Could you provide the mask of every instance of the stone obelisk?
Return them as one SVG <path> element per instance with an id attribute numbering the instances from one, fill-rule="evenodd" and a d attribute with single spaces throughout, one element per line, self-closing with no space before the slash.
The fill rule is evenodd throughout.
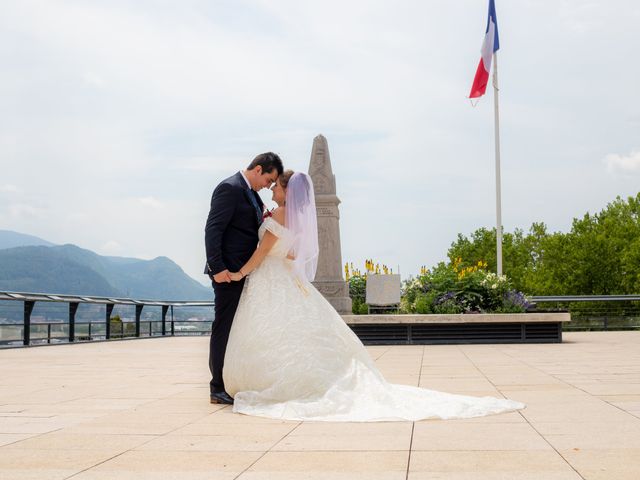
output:
<path id="1" fill-rule="evenodd" d="M 352 302 L 349 296 L 348 286 L 342 275 L 342 263 L 338 205 L 340 201 L 336 194 L 336 185 L 335 176 L 332 171 L 327 140 L 323 135 L 319 135 L 314 138 L 309 169 L 309 174 L 314 184 L 319 242 L 319 256 L 316 276 L 313 284 L 340 314 L 352 314 Z"/>

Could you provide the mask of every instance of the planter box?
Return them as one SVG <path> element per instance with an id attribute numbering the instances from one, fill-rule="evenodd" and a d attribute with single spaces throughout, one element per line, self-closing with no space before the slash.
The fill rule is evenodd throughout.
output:
<path id="1" fill-rule="evenodd" d="M 475 344 L 498 343 L 562 343 L 562 324 L 570 321 L 570 313 L 520 313 L 518 314 L 464 314 L 442 315 L 433 314 L 423 315 L 343 315 L 344 320 L 365 345 L 428 344 Z"/>

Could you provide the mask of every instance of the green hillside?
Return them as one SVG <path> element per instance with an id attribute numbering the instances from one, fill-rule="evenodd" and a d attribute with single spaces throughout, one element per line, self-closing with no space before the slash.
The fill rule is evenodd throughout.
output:
<path id="1" fill-rule="evenodd" d="M 51 246 L 28 246 L 0 249 L 0 290 L 45 293 L 74 294 L 127 297 L 145 299 L 184 300 L 212 300 L 212 291 L 191 278 L 176 264 L 165 256 L 150 260 L 143 260 L 131 258 L 101 256 L 91 251 L 73 245 Z"/>

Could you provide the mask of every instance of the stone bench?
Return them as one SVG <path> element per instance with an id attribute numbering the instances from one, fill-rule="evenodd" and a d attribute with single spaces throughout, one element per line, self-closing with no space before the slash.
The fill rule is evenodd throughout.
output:
<path id="1" fill-rule="evenodd" d="M 570 321 L 570 314 L 563 312 L 549 313 L 480 314 L 451 314 L 447 315 L 433 314 L 363 315 L 341 315 L 344 320 L 365 345 L 428 344 L 476 344 L 499 343 L 562 343 L 562 324 Z"/>

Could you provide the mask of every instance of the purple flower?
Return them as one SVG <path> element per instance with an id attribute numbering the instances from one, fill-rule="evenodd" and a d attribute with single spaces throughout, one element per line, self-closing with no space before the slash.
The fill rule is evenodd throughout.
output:
<path id="1" fill-rule="evenodd" d="M 434 304 L 437 305 L 441 304 L 449 300 L 453 300 L 456 296 L 455 292 L 453 292 L 449 291 L 444 294 L 440 295 L 435 301 Z"/>
<path id="2" fill-rule="evenodd" d="M 526 310 L 530 307 L 530 302 L 528 301 L 523 293 L 515 290 L 511 290 L 506 292 L 504 296 L 505 303 L 509 303 L 515 306 L 521 307 Z"/>

